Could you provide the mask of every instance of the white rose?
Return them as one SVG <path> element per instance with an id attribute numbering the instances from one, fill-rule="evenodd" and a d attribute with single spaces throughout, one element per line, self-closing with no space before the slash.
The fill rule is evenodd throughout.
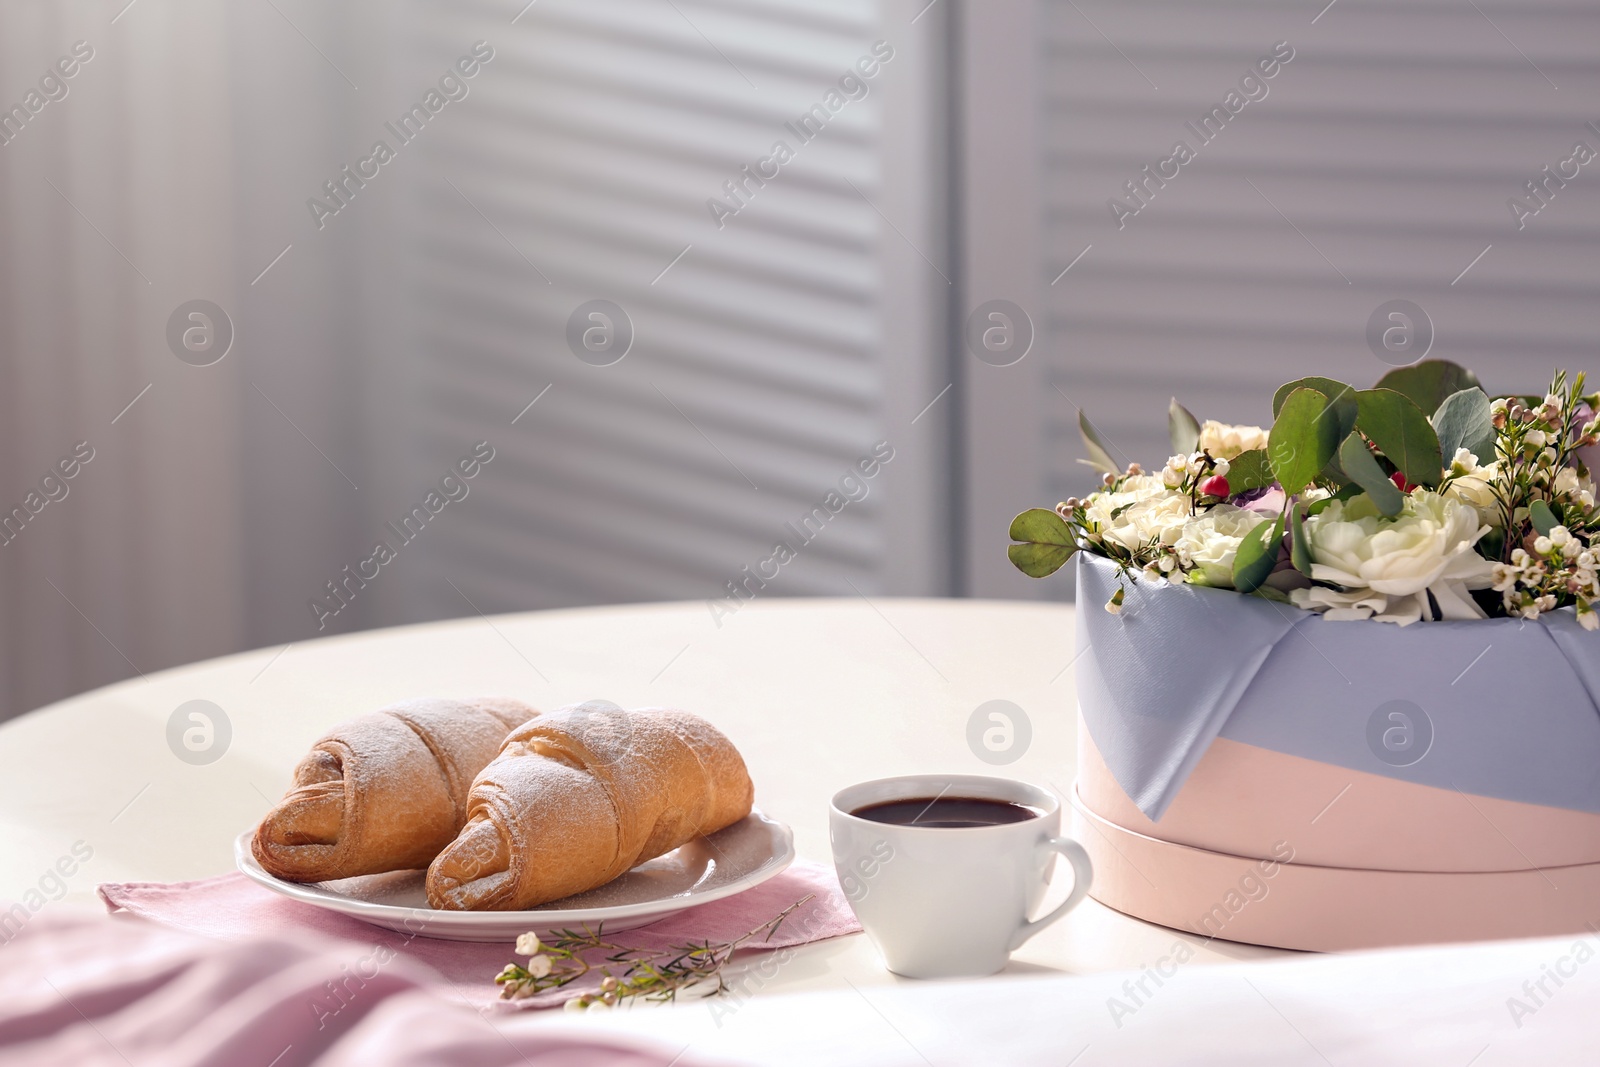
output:
<path id="1" fill-rule="evenodd" d="M 1198 447 L 1215 458 L 1233 459 L 1244 452 L 1256 449 L 1266 449 L 1268 441 L 1268 431 L 1257 426 L 1223 424 L 1213 420 L 1207 420 L 1201 427 Z"/>
<path id="2" fill-rule="evenodd" d="M 1557 473 L 1552 486 L 1553 493 L 1557 496 L 1581 501 L 1585 494 L 1592 494 L 1594 482 L 1580 476 L 1575 468 L 1563 467 Z"/>
<path id="3" fill-rule="evenodd" d="M 1119 491 L 1093 494 L 1084 504 L 1085 519 L 1102 540 L 1114 542 L 1132 551 L 1144 549 L 1153 541 L 1166 545 L 1174 544 L 1190 514 L 1191 502 L 1186 495 L 1172 491 L 1155 476 L 1141 475 L 1126 478 Z"/>
<path id="4" fill-rule="evenodd" d="M 1193 565 L 1188 578 L 1190 583 L 1232 589 L 1232 568 L 1239 545 L 1244 537 L 1268 518 L 1256 512 L 1226 504 L 1219 504 L 1203 514 L 1192 519 L 1184 526 L 1175 546 L 1180 555 Z"/>
<path id="5" fill-rule="evenodd" d="M 1494 565 L 1477 554 L 1473 546 L 1489 527 L 1480 522 L 1476 508 L 1452 497 L 1418 489 L 1408 496 L 1401 514 L 1391 519 L 1380 515 L 1368 495 L 1334 503 L 1304 523 L 1312 565 L 1311 578 L 1340 588 L 1315 587 L 1290 592 L 1296 606 L 1325 612 L 1330 619 L 1376 618 L 1405 624 L 1422 619 L 1461 619 L 1486 617 L 1466 591 L 1490 587 Z"/>
<path id="6" fill-rule="evenodd" d="M 1470 466 L 1461 476 L 1453 478 L 1445 488 L 1445 495 L 1472 505 L 1479 512 L 1480 521 L 1496 527 L 1500 526 L 1504 517 L 1499 501 L 1492 488 L 1499 473 L 1499 462 L 1484 466 Z"/>

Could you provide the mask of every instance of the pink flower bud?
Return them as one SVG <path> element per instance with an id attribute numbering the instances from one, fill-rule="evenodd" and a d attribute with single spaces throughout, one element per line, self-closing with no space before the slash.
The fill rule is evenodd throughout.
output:
<path id="1" fill-rule="evenodd" d="M 1231 494 L 1229 483 L 1223 475 L 1211 475 L 1199 483 L 1199 491 L 1203 494 L 1223 499 L 1228 498 Z"/>

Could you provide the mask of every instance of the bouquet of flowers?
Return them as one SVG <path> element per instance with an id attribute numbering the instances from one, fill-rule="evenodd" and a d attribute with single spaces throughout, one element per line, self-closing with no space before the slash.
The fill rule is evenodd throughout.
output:
<path id="1" fill-rule="evenodd" d="M 1584 374 L 1557 373 L 1545 396 L 1488 396 L 1472 372 L 1447 361 L 1430 360 L 1393 370 L 1364 391 L 1322 376 L 1301 378 L 1276 390 L 1271 428 L 1200 422 L 1174 399 L 1168 411 L 1173 454 L 1158 473 L 1147 473 L 1136 463 L 1120 469 L 1086 415 L 1078 418 L 1091 465 L 1102 471 L 1102 487 L 1087 497 L 1023 512 L 1011 522 L 1009 558 L 1025 575 L 1047 577 L 1080 550 L 1113 560 L 1122 575 L 1230 589 L 1288 603 L 1339 620 L 1375 619 L 1396 623 L 1512 616 L 1527 618 L 1570 605 L 1586 630 L 1598 628 L 1600 511 L 1596 507 L 1589 453 L 1600 439 L 1600 394 L 1584 394 Z M 1119 613 L 1124 592 L 1120 586 L 1105 608 Z"/>

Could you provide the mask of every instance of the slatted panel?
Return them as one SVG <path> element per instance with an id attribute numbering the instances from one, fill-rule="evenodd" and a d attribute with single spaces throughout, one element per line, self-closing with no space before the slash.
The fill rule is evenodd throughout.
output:
<path id="1" fill-rule="evenodd" d="M 1600 151 L 1600 134 L 1585 124 L 1600 119 L 1600 9 L 1586 3 L 1340 0 L 1319 15 L 1323 4 L 1133 2 L 1044 3 L 1042 121 L 1046 284 L 1090 243 L 1094 248 L 1047 292 L 1049 499 L 1088 488 L 1094 475 L 1080 465 L 1074 405 L 1085 407 L 1125 458 L 1158 464 L 1167 454 L 1164 408 L 1174 392 L 1201 417 L 1264 423 L 1272 388 L 1312 371 L 1367 384 L 1388 369 L 1365 344 L 1366 318 L 1385 300 L 1407 298 L 1427 310 L 1437 330 L 1432 354 L 1478 367 L 1490 388 L 1539 389 L 1555 364 L 1592 370 L 1600 264 L 1592 253 L 1600 233 L 1600 159 L 1591 164 L 1519 233 L 1505 202 L 1544 166 L 1566 158 L 1577 139 Z M 1198 143 L 1183 123 L 1200 119 L 1280 39 L 1297 51 L 1260 101 L 1252 102 L 1119 232 L 1105 203 L 1181 138 Z M 1454 286 L 1451 281 L 1490 244 L 1493 248 Z"/>
<path id="2" fill-rule="evenodd" d="M 484 610 L 668 597 L 711 597 L 746 564 L 755 563 L 887 431 L 882 424 L 881 221 L 863 197 L 879 197 L 878 95 L 848 104 L 816 140 L 803 146 L 782 126 L 818 100 L 877 38 L 874 4 L 773 2 L 730 4 L 621 0 L 603 5 L 537 4 L 493 40 L 497 56 L 474 81 L 469 99 L 422 139 L 407 300 L 420 435 L 430 455 L 447 458 L 478 437 L 490 437 L 499 452 L 451 529 L 448 551 L 432 554 L 419 594 L 436 611 L 462 611 L 445 573 Z M 878 588 L 888 544 L 876 498 L 849 505 L 773 586 L 781 594 Z M 566 319 L 581 302 L 610 299 L 629 312 L 637 336 L 627 357 L 609 368 L 585 365 L 565 345 Z M 796 158 L 720 231 L 704 205 L 741 166 L 765 157 L 778 138 L 797 148 Z M 460 15 L 419 10 L 418 45 L 436 49 Z M 513 426 L 512 418 L 547 385 L 550 391 Z"/>

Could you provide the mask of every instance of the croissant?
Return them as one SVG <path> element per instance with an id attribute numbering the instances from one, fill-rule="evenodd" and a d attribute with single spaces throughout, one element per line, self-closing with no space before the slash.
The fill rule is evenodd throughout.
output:
<path id="1" fill-rule="evenodd" d="M 509 732 L 540 712 L 509 697 L 462 700 L 426 698 L 401 702 L 342 723 L 318 741 L 295 769 L 293 785 L 276 807 L 265 816 L 252 841 L 252 851 L 261 866 L 276 877 L 297 882 L 321 881 L 388 871 L 425 868 L 456 835 L 466 820 L 468 791 L 475 776 L 490 762 Z"/>
<path id="2" fill-rule="evenodd" d="M 600 700 L 546 714 L 516 729 L 471 787 L 465 828 L 429 867 L 425 891 L 436 910 L 521 910 L 597 887 L 644 861 L 743 819 L 751 811 L 753 788 L 740 753 L 725 736 L 696 716 L 670 709 L 625 710 Z"/>

